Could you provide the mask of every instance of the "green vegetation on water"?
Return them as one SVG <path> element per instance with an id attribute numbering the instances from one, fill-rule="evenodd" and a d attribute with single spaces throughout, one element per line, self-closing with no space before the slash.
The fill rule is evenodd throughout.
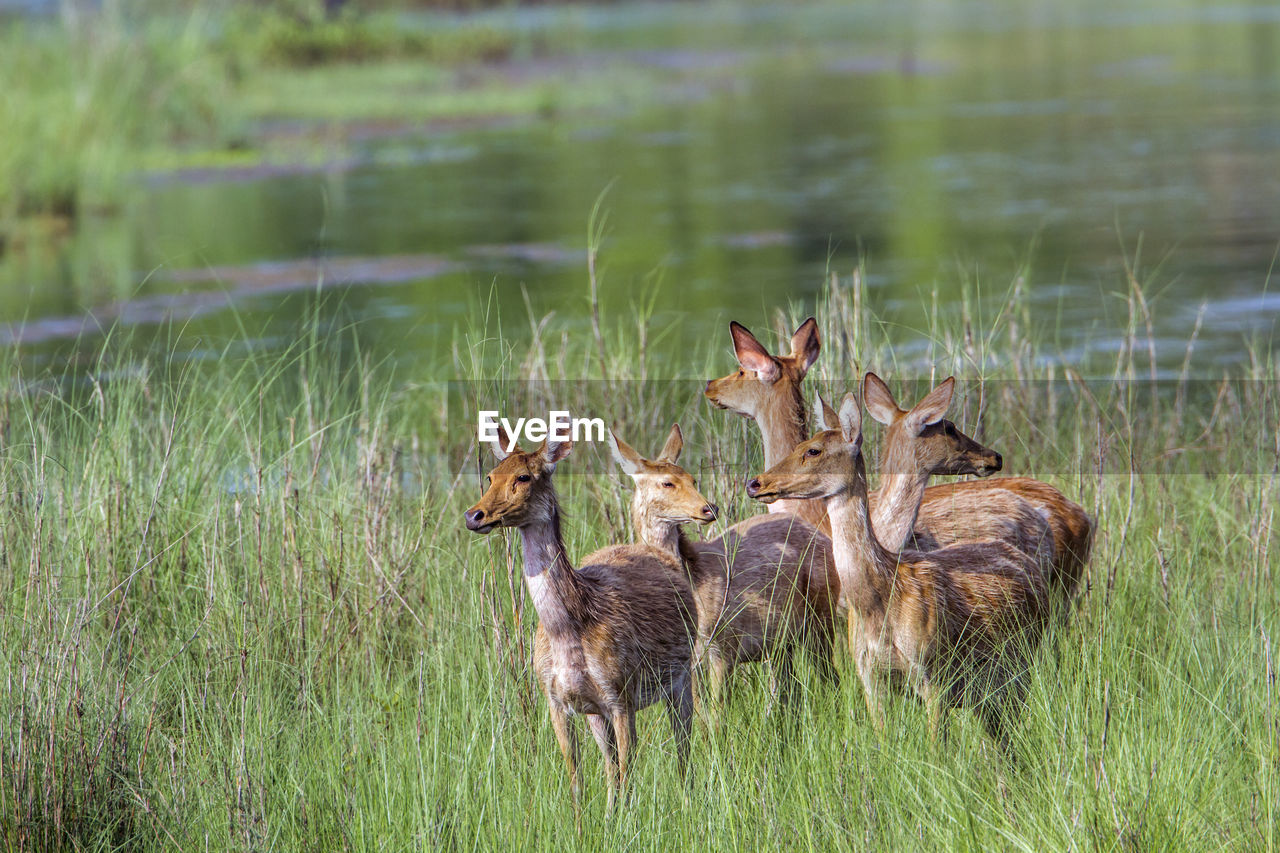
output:
<path id="1" fill-rule="evenodd" d="M 116 359 L 122 342 L 109 339 L 83 381 L 24 375 L 16 352 L 7 353 L 0 410 L 0 720 L 0 837 L 8 849 L 575 849 L 680 847 L 854 849 L 1271 849 L 1278 843 L 1273 544 L 1277 446 L 1276 362 L 1265 352 L 1230 382 L 1149 381 L 1144 291 L 1135 283 L 1113 382 L 1084 383 L 1049 373 L 1019 296 L 999 318 L 937 317 L 927 358 L 899 365 L 856 280 L 833 283 L 819 305 L 795 306 L 782 327 L 817 309 L 825 344 L 810 386 L 845 391 L 861 369 L 874 368 L 894 384 L 956 372 L 964 395 L 955 419 L 1005 454 L 1008 473 L 1046 478 L 1098 516 L 1099 534 L 1079 611 L 1039 654 L 1028 704 L 1016 734 L 1023 765 L 1004 768 L 974 721 L 961 713 L 947 747 L 930 745 L 924 711 L 908 701 L 893 706 L 885 735 L 872 730 L 846 653 L 840 690 L 824 690 L 806 667 L 803 711 L 789 736 L 759 673 L 743 671 L 721 733 L 697 725 L 689 785 L 680 783 L 665 715 L 644 711 L 630 804 L 606 821 L 604 777 L 594 752 L 585 749 L 585 819 L 577 832 L 563 768 L 529 664 L 534 615 L 520 584 L 518 537 L 467 533 L 460 515 L 479 493 L 490 460 L 474 446 L 477 403 L 524 415 L 549 403 L 606 418 L 638 447 L 653 447 L 677 418 L 688 440 L 685 460 L 727 523 L 759 511 L 739 485 L 760 463 L 754 427 L 702 401 L 698 383 L 645 381 L 647 345 L 661 333 L 636 312 L 604 315 L 599 339 L 561 341 L 557 320 L 535 320 L 529 349 L 510 352 L 501 329 L 525 318 L 492 316 L 457 335 L 451 386 L 423 386 L 370 359 L 359 330 L 300 321 L 293 346 L 267 357 L 243 340 L 193 361 L 179 339 L 142 360 Z M 627 492 L 604 449 L 581 446 L 557 474 L 571 555 L 628 538 Z M 729 372 L 727 341 L 692 346 L 687 376 L 707 378 Z"/>
<path id="2" fill-rule="evenodd" d="M 563 80 L 519 86 L 466 86 L 470 94 L 461 94 L 452 72 L 539 49 L 544 41 L 514 31 L 451 17 L 406 18 L 394 12 L 346 13 L 335 19 L 289 13 L 275 6 L 258 9 L 248 6 L 151 15 L 145 3 L 110 4 L 98 13 L 56 21 L 0 21 L 0 143 L 0 235 L 24 236 L 45 216 L 67 221 L 91 211 L 111 211 L 122 205 L 140 169 L 261 160 L 272 148 L 256 124 L 265 118 L 306 120 L 455 117 L 476 114 L 530 115 L 547 110 Z M 369 102 L 370 87 L 385 94 Z"/>
<path id="3" fill-rule="evenodd" d="M 195 138 L 208 140 L 226 126 L 228 105 L 233 103 L 231 81 L 218 57 L 209 50 L 200 19 L 193 17 L 183 26 L 138 33 L 108 15 L 77 28 L 34 24 L 11 24 L 0 29 L 0 77 L 5 89 L 0 105 L 0 229 L 9 230 L 16 220 L 48 214 L 71 219 L 91 209 L 118 205 L 125 184 L 139 164 L 142 151 Z"/>

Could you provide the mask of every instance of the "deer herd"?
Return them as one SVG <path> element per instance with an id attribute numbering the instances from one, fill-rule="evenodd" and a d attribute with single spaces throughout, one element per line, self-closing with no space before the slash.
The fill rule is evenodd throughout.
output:
<path id="1" fill-rule="evenodd" d="M 467 528 L 482 535 L 498 527 L 517 528 L 522 535 L 525 582 L 538 618 L 533 659 L 577 803 L 579 791 L 577 735 L 569 717 L 584 714 L 609 774 L 609 808 L 626 786 L 637 712 L 661 699 L 671 716 L 682 773 L 687 764 L 695 691 L 713 713 L 727 698 L 736 666 L 766 661 L 782 707 L 794 702 L 793 658 L 801 649 L 821 679 L 838 682 L 834 648 L 840 619 L 873 725 L 883 729 L 885 696 L 892 690 L 914 693 L 927 707 L 931 735 L 944 738 L 947 709 L 969 706 L 1001 749 L 1010 751 L 1009 729 L 1023 701 L 1029 668 L 1049 622 L 1068 613 L 1090 551 L 1095 524 L 1080 507 L 1046 482 L 1006 476 L 927 487 L 931 475 L 989 475 L 1002 469 L 1002 458 L 945 420 L 956 383 L 949 377 L 909 410 L 902 409 L 883 380 L 871 373 L 834 408 L 818 395 L 813 412 L 819 432 L 811 436 L 801 382 L 820 354 L 818 326 L 811 317 L 793 335 L 789 355 L 772 355 L 743 325 L 730 324 L 739 370 L 706 384 L 705 396 L 715 405 L 753 419 L 762 433 L 765 471 L 746 482 L 747 495 L 766 504 L 769 511 L 737 523 L 712 540 L 695 541 L 684 535 L 684 524 L 708 525 L 720 514 L 678 462 L 684 439 L 677 424 L 656 456 L 648 459 L 610 432 L 612 457 L 635 484 L 631 515 L 637 544 L 611 545 L 586 556 L 576 568 L 565 549 L 553 473 L 572 445 L 550 437 L 531 453 L 518 448 L 501 428 L 491 450 L 498 460 L 482 498 L 464 514 Z M 886 429 L 879 459 L 879 489 L 870 491 L 863 454 L 863 408 Z"/>

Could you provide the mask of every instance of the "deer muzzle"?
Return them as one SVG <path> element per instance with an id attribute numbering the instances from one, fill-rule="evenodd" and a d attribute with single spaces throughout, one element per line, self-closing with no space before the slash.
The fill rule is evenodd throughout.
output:
<path id="1" fill-rule="evenodd" d="M 759 500 L 765 503 L 771 503 L 778 498 L 778 494 L 774 491 L 765 487 L 761 482 L 760 477 L 755 477 L 746 483 L 746 491 L 749 497 Z"/>
<path id="2" fill-rule="evenodd" d="M 465 524 L 468 529 L 476 533 L 485 534 L 491 531 L 495 527 L 494 523 L 487 521 L 484 510 L 474 507 L 464 514 Z"/>

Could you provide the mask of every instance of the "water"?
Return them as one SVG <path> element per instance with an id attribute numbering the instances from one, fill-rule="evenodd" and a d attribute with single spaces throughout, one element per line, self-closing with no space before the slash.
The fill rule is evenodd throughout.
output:
<path id="1" fill-rule="evenodd" d="M 986 312 L 996 312 L 1024 260 L 1036 324 L 1066 362 L 1099 359 L 1118 346 L 1127 317 L 1125 263 L 1140 258 L 1139 279 L 1151 282 L 1160 362 L 1175 371 L 1200 311 L 1205 311 L 1195 369 L 1209 376 L 1245 358 L 1246 344 L 1268 346 L 1280 308 L 1280 296 L 1266 286 L 1280 240 L 1280 8 L 1269 4 L 1099 4 L 902 4 L 886 11 L 832 6 L 638 6 L 573 12 L 592 43 L 572 59 L 586 80 L 599 67 L 633 69 L 663 81 L 656 95 L 591 114 L 520 122 L 502 121 L 418 136 L 372 133 L 327 163 L 289 169 L 216 171 L 143 179 L 125 216 L 92 224 L 60 249 L 3 263 L 0 323 L 25 325 L 25 351 L 35 363 L 75 363 L 97 340 L 73 335 L 118 320 L 141 328 L 168 316 L 183 321 L 192 340 L 226 340 L 248 327 L 270 346 L 281 343 L 319 278 L 341 293 L 341 316 L 359 320 L 373 346 L 426 375 L 443 378 L 455 336 L 492 300 L 516 343 L 527 332 L 525 292 L 536 315 L 556 310 L 556 328 L 587 333 L 585 245 L 589 213 L 606 186 L 607 238 L 602 248 L 606 314 L 620 321 L 636 294 L 656 288 L 659 326 L 676 330 L 653 344 L 669 373 L 679 375 L 687 341 L 723 340 L 729 318 L 760 326 L 778 305 L 812 305 L 830 273 L 867 261 L 868 307 L 891 322 L 905 347 L 919 341 L 935 290 L 942 312 L 957 309 L 964 280 L 980 283 Z M 559 12 L 506 12 L 506 26 L 555 27 Z"/>

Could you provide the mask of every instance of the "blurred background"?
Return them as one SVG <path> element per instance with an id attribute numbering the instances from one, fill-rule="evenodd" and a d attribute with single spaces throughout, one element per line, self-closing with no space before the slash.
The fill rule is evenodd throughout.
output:
<path id="1" fill-rule="evenodd" d="M 0 334 L 34 370 L 76 371 L 102 347 L 101 331 L 124 325 L 129 348 L 173 345 L 199 359 L 237 339 L 267 350 L 287 344 L 316 300 L 333 327 L 356 323 L 372 352 L 423 379 L 450 379 L 458 342 L 495 322 L 516 350 L 535 321 L 554 310 L 563 334 L 589 334 L 587 243 L 598 243 L 600 298 L 608 318 L 649 311 L 664 333 L 648 343 L 668 377 L 686 376 L 689 346 L 727 347 L 726 320 L 760 323 L 779 305 L 812 304 L 831 276 L 863 267 L 866 305 L 901 343 L 903 360 L 926 351 L 930 317 L 963 311 L 985 326 L 1015 294 L 1032 308 L 1026 319 L 1066 365 L 1110 365 L 1134 324 L 1132 286 L 1141 281 L 1161 372 L 1177 375 L 1194 335 L 1197 371 L 1210 377 L 1239 362 L 1268 361 L 1280 297 L 1268 285 L 1280 238 L 1280 5 L 1179 0 L 890 2 L 619 2 L 592 4 L 317 0 L 187 3 L 152 0 L 0 0 Z"/>

